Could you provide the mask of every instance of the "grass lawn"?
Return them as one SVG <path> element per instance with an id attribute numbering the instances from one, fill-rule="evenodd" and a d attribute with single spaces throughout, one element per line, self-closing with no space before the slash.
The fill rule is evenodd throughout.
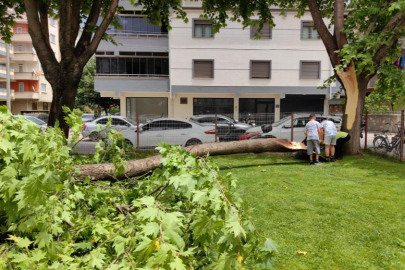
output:
<path id="1" fill-rule="evenodd" d="M 341 161 L 333 163 L 325 163 L 320 166 L 310 166 L 304 161 L 293 159 L 290 155 L 274 154 L 262 154 L 260 155 L 242 155 L 213 157 L 224 173 L 231 172 L 238 178 L 243 197 L 254 210 L 253 217 L 258 228 L 262 234 L 273 239 L 277 243 L 279 251 L 275 263 L 276 269 L 394 269 L 405 269 L 405 241 L 405 221 L 405 165 L 370 155 L 359 157 L 347 157 Z M 307 255 L 298 255 L 297 250 L 306 251 Z"/>

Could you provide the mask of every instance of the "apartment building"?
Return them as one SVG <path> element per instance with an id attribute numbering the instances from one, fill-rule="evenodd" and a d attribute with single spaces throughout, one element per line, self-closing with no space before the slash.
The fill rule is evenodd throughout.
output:
<path id="1" fill-rule="evenodd" d="M 0 105 L 6 105 L 7 101 L 7 95 L 6 82 L 7 74 L 6 65 L 1 64 L 2 63 L 6 63 L 7 55 L 6 49 L 6 45 L 4 42 L 0 42 L 0 101 Z M 9 59 L 11 59 L 13 55 L 13 50 L 12 46 L 10 46 L 9 53 Z M 10 73 L 10 77 L 13 78 L 14 76 L 14 72 L 11 68 Z M 14 91 L 11 91 L 11 98 L 13 101 L 14 97 Z"/>
<path id="2" fill-rule="evenodd" d="M 11 56 L 11 60 L 10 64 L 12 72 L 11 83 L 11 88 L 13 93 L 11 106 L 13 114 L 18 114 L 26 112 L 45 112 L 49 111 L 52 100 L 52 88 L 44 76 L 41 65 L 32 43 L 30 35 L 28 33 L 28 23 L 27 19 L 24 15 L 22 19 L 17 19 L 17 23 L 13 28 L 12 46 L 13 50 Z M 49 19 L 50 42 L 57 58 L 60 59 L 59 48 L 58 44 L 59 40 L 58 35 L 58 21 L 53 19 Z M 5 87 L 5 76 L 2 76 L 2 69 L 5 74 L 5 57 L 0 58 L 0 101 L 2 92 Z M 0 44 L 0 55 L 2 55 L 3 48 Z"/>
<path id="3" fill-rule="evenodd" d="M 255 39 L 257 30 L 253 27 L 244 29 L 240 23 L 230 21 L 227 26 L 214 35 L 211 21 L 199 19 L 202 12 L 197 1 L 184 1 L 184 9 L 188 12 L 189 23 L 184 23 L 181 19 L 172 18 L 172 30 L 168 33 L 165 27 L 155 27 L 147 23 L 147 18 L 132 6 L 124 2 L 125 10 L 118 15 L 123 26 L 122 30 L 110 29 L 109 33 L 114 35 L 119 47 L 103 41 L 96 56 L 97 62 L 97 75 L 95 81 L 95 88 L 102 96 L 120 99 L 122 115 L 135 119 L 135 113 L 186 118 L 196 114 L 210 114 L 214 113 L 230 115 L 237 119 L 247 114 L 274 114 L 274 121 L 291 112 L 316 112 L 329 114 L 329 101 L 337 90 L 336 85 L 332 85 L 326 89 L 317 89 L 333 72 L 323 44 L 313 26 L 312 19 L 309 12 L 299 19 L 295 17 L 295 12 L 289 11 L 284 17 L 276 7 L 273 11 L 276 25 L 273 29 L 264 26 L 261 39 Z"/>

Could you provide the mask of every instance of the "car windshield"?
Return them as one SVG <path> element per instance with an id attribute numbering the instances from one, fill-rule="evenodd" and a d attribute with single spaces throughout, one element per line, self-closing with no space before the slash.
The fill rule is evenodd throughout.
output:
<path id="1" fill-rule="evenodd" d="M 192 123 L 202 127 L 206 127 L 200 123 L 195 119 L 190 118 L 190 120 L 188 121 L 192 122 Z"/>
<path id="2" fill-rule="evenodd" d="M 131 124 L 136 126 L 138 124 L 136 122 L 126 117 L 123 118 L 123 119 L 130 123 L 131 123 Z"/>
<path id="3" fill-rule="evenodd" d="M 42 125 L 47 124 L 45 122 L 37 118 L 33 117 L 26 116 L 25 119 L 26 119 L 39 125 Z"/>
<path id="4" fill-rule="evenodd" d="M 93 118 L 93 115 L 89 114 L 90 115 L 82 115 L 82 118 Z"/>

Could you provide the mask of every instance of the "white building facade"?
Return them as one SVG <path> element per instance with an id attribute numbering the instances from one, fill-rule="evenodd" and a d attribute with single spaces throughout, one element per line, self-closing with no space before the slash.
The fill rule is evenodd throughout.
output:
<path id="1" fill-rule="evenodd" d="M 100 45 L 97 56 L 97 75 L 95 81 L 95 86 L 102 96 L 118 98 L 121 102 L 121 114 L 134 119 L 137 112 L 141 115 L 147 114 L 186 118 L 198 114 L 224 114 L 238 119 L 249 113 L 254 114 L 272 115 L 268 121 L 274 121 L 291 112 L 313 112 L 329 114 L 329 101 L 337 90 L 334 84 L 323 90 L 318 89 L 333 73 L 324 45 L 313 28 L 311 16 L 309 12 L 299 19 L 295 17 L 295 12 L 287 12 L 285 16 L 280 15 L 281 10 L 273 9 L 276 26 L 272 29 L 265 27 L 262 31 L 262 39 L 255 39 L 256 28 L 243 29 L 241 23 L 229 22 L 227 27 L 213 35 L 211 22 L 199 18 L 203 11 L 195 6 L 197 2 L 185 2 L 184 9 L 188 12 L 189 23 L 184 23 L 181 19 L 172 18 L 172 29 L 169 33 L 163 28 L 149 27 L 146 20 L 137 21 L 139 16 L 133 6 L 127 5 L 124 14 L 120 14 L 124 28 L 115 38 L 120 46 L 104 43 Z M 146 22 L 146 26 L 138 25 Z"/>

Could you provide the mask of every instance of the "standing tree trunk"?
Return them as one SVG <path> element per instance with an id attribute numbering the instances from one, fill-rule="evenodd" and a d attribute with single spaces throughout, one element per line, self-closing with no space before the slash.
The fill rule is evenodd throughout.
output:
<path id="1" fill-rule="evenodd" d="M 48 126 L 54 126 L 58 122 L 60 127 L 64 132 L 67 139 L 69 132 L 69 127 L 64 118 L 66 115 L 63 111 L 63 107 L 68 107 L 71 111 L 74 107 L 75 103 L 75 98 L 77 93 L 78 85 L 80 81 L 80 78 L 78 79 L 68 81 L 66 78 L 60 78 L 59 83 L 52 84 L 53 94 L 52 104 L 50 109 L 50 113 L 48 122 Z"/>
<path id="2" fill-rule="evenodd" d="M 366 76 L 362 75 L 358 75 L 357 76 L 353 61 L 348 68 L 344 72 L 338 71 L 337 74 L 345 90 L 346 96 L 346 101 L 343 119 L 342 130 L 348 132 L 352 139 L 347 143 L 346 147 L 349 152 L 353 154 L 361 154 L 361 146 L 360 141 L 361 129 L 361 125 L 363 113 L 365 102 L 365 96 L 369 80 Z"/>

